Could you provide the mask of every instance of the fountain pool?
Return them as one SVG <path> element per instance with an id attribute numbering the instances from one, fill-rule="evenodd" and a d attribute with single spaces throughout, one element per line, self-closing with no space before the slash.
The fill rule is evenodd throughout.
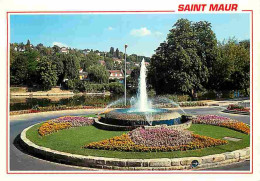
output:
<path id="1" fill-rule="evenodd" d="M 102 118 L 97 121 L 96 120 L 96 124 L 103 128 L 108 128 L 106 129 L 113 128 L 114 131 L 116 127 L 120 130 L 130 130 L 140 126 L 149 126 L 164 125 L 168 126 L 179 125 L 185 123 L 189 120 L 187 116 L 183 116 L 174 110 L 158 108 L 155 106 L 153 106 L 153 101 L 148 99 L 147 91 L 146 78 L 146 73 L 147 69 L 146 68 L 144 58 L 141 63 L 140 75 L 139 79 L 138 92 L 136 98 L 131 98 L 131 104 L 132 104 L 131 108 L 125 109 L 116 109 L 112 111 L 105 113 L 105 117 Z M 165 103 L 165 99 L 160 99 L 162 103 Z M 154 101 L 154 102 L 158 103 L 158 100 Z M 170 99 L 169 102 L 173 102 Z M 112 102 L 111 105 L 115 105 Z"/>

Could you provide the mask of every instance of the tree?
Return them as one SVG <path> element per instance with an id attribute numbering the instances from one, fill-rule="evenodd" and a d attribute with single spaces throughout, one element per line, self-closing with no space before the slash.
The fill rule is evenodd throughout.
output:
<path id="1" fill-rule="evenodd" d="M 237 43 L 235 39 L 230 39 L 224 46 L 223 44 L 221 58 L 226 58 L 227 60 L 226 61 L 230 64 L 223 70 L 228 72 L 229 73 L 226 78 L 223 82 L 226 89 L 231 90 L 240 90 L 244 89 L 246 94 L 248 95 L 248 93 L 247 89 L 249 88 L 250 82 L 250 44 L 249 46 L 245 46 L 245 44 Z"/>
<path id="2" fill-rule="evenodd" d="M 37 68 L 39 56 L 39 52 L 34 50 L 32 50 L 28 52 L 25 52 L 24 56 L 26 57 L 26 61 L 29 63 L 27 65 L 28 77 L 26 81 L 26 84 L 30 86 L 35 85 L 33 84 L 38 84 L 39 76 L 37 72 Z"/>
<path id="3" fill-rule="evenodd" d="M 152 56 L 148 76 L 149 80 L 155 89 L 157 93 L 161 94 L 164 93 L 183 93 L 191 95 L 189 96 L 194 96 L 194 93 L 200 91 L 204 89 L 204 85 L 208 80 L 209 74 L 206 62 L 203 57 L 205 50 L 212 48 L 204 44 L 203 46 L 201 38 L 206 36 L 202 34 L 198 25 L 199 23 L 195 24 L 190 21 L 186 19 L 179 19 L 174 25 L 167 37 L 166 41 L 160 44 L 160 46 L 156 49 L 156 53 Z M 207 25 L 208 29 L 211 26 Z"/>
<path id="4" fill-rule="evenodd" d="M 106 64 L 106 68 L 109 70 L 114 70 L 114 63 L 112 58 L 107 57 L 106 56 L 104 60 Z"/>
<path id="5" fill-rule="evenodd" d="M 69 79 L 79 79 L 80 60 L 75 55 L 67 54 L 62 54 L 61 57 L 64 67 L 64 72 L 63 70 L 64 74 L 63 77 Z"/>
<path id="6" fill-rule="evenodd" d="M 118 47 L 115 52 L 115 57 L 118 58 L 120 57 L 119 51 Z"/>
<path id="7" fill-rule="evenodd" d="M 55 66 L 58 79 L 57 82 L 58 86 L 59 85 L 63 82 L 65 74 L 64 76 L 64 67 L 63 58 L 62 60 L 63 55 L 59 54 L 54 54 L 52 57 L 52 61 Z"/>
<path id="8" fill-rule="evenodd" d="M 111 47 L 109 52 L 113 57 L 114 53 L 114 47 Z"/>
<path id="9" fill-rule="evenodd" d="M 10 71 L 10 81 L 11 85 L 25 85 L 27 81 L 28 75 L 28 61 L 27 63 L 26 58 L 23 54 L 19 54 L 14 60 L 11 66 Z"/>
<path id="10" fill-rule="evenodd" d="M 40 80 L 41 84 L 40 84 L 44 90 L 48 90 L 52 88 L 52 87 L 56 85 L 58 79 L 55 65 L 52 62 L 49 58 L 50 57 L 45 56 L 41 58 L 38 65 L 37 70 L 40 76 Z"/>
<path id="11" fill-rule="evenodd" d="M 87 56 L 81 58 L 80 61 L 80 67 L 84 69 L 82 70 L 85 70 L 86 71 L 89 67 L 93 65 L 97 65 L 99 60 L 100 60 L 101 57 L 96 54 L 92 52 L 90 52 L 90 53 L 86 55 Z"/>
<path id="12" fill-rule="evenodd" d="M 196 38 L 198 42 L 197 47 L 197 53 L 199 57 L 200 57 L 203 64 L 207 67 L 208 71 L 208 82 L 203 82 L 203 85 L 208 89 L 212 89 L 212 87 L 211 86 L 214 80 L 213 78 L 212 80 L 212 75 L 214 78 L 213 71 L 214 67 L 213 65 L 217 58 L 217 40 L 214 32 L 212 31 L 210 22 L 204 21 L 198 21 L 200 22 L 195 22 L 193 25 L 194 31 L 194 35 Z"/>
<path id="13" fill-rule="evenodd" d="M 108 83 L 109 75 L 109 74 L 104 66 L 100 65 L 93 65 L 91 66 L 87 69 L 87 70 L 90 81 L 92 81 L 98 83 Z"/>
<path id="14" fill-rule="evenodd" d="M 54 53 L 59 53 L 60 51 L 60 47 L 56 45 L 55 44 L 52 48 Z"/>

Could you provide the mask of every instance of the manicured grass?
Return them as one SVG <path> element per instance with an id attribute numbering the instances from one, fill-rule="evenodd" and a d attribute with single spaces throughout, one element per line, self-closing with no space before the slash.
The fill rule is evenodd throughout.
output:
<path id="1" fill-rule="evenodd" d="M 86 149 L 82 147 L 90 142 L 94 142 L 120 135 L 126 131 L 107 131 L 98 129 L 93 126 L 89 126 L 74 128 L 69 129 L 60 131 L 44 137 L 39 136 L 37 131 L 41 123 L 33 127 L 27 131 L 27 138 L 29 139 L 37 145 L 47 147 L 55 150 L 77 154 L 84 155 L 88 155 L 106 157 L 129 158 L 176 158 L 180 157 L 201 156 L 215 154 L 232 151 L 243 148 L 248 147 L 250 143 L 250 136 L 230 129 L 216 126 L 197 124 L 193 124 L 190 128 L 190 130 L 197 134 L 203 135 L 215 138 L 219 138 L 221 139 L 226 136 L 238 138 L 242 138 L 240 141 L 236 142 L 229 141 L 229 144 L 214 147 L 197 150 L 182 151 L 166 152 L 125 152 L 104 150 Z"/>
<path id="2" fill-rule="evenodd" d="M 97 115 L 95 114 L 90 114 L 86 115 L 81 116 L 83 117 L 97 117 Z"/>

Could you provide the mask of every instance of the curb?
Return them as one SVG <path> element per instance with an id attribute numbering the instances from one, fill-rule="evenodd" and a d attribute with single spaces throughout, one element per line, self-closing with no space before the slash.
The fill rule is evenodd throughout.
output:
<path id="1" fill-rule="evenodd" d="M 39 146 L 35 144 L 26 138 L 26 133 L 29 129 L 38 124 L 35 124 L 23 130 L 20 135 L 21 143 L 23 147 L 30 153 L 35 156 L 40 157 L 44 159 L 56 162 L 66 164 L 77 166 L 89 167 L 94 168 L 114 170 L 195 170 L 208 168 L 217 167 L 234 163 L 240 162 L 245 160 L 250 159 L 250 147 L 220 154 L 211 155 L 200 157 L 169 158 L 149 159 L 127 159 L 111 158 L 91 156 L 86 156 L 67 153 L 54 150 L 44 147 Z M 194 167 L 194 162 L 196 163 Z"/>

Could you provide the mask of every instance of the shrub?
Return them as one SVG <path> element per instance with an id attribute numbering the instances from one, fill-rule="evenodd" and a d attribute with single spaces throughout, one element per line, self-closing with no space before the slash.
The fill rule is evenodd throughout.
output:
<path id="1" fill-rule="evenodd" d="M 122 84 L 118 82 L 113 82 L 109 83 L 109 87 L 108 85 L 109 88 L 108 88 L 110 92 L 114 93 L 115 94 L 120 94 L 124 93 L 124 88 L 123 84 Z"/>
<path id="2" fill-rule="evenodd" d="M 250 108 L 246 108 L 242 106 L 240 106 L 236 104 L 231 104 L 226 108 L 229 110 L 242 111 L 246 112 L 250 112 Z"/>

